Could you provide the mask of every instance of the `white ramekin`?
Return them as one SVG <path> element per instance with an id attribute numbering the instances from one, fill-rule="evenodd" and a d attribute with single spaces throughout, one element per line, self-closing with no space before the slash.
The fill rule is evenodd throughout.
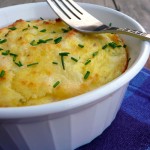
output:
<path id="1" fill-rule="evenodd" d="M 14 150 L 18 149 L 21 150 L 71 150 L 89 142 L 102 133 L 111 123 L 114 119 L 119 109 L 128 85 L 129 81 L 137 75 L 148 59 L 150 46 L 148 42 L 141 41 L 132 37 L 122 35 L 123 39 L 127 45 L 129 50 L 129 54 L 131 58 L 128 69 L 121 76 L 109 83 L 90 92 L 68 99 L 61 101 L 43 105 L 26 107 L 16 108 L 0 108 L 0 148 L 7 150 L 11 149 Z M 50 18 L 52 19 L 57 18 L 54 13 L 50 8 L 44 1 L 39 3 L 33 3 L 8 7 L 0 9 L 0 14 L 1 18 L 0 27 L 10 24 L 18 19 L 23 19 L 28 20 L 33 19 L 37 19 L 41 17 L 46 18 L 44 19 Z M 80 3 L 80 5 L 92 14 L 107 24 L 111 22 L 113 26 L 126 27 L 136 29 L 141 31 L 145 31 L 141 25 L 133 19 L 126 15 L 120 12 L 104 7 L 90 4 Z"/>

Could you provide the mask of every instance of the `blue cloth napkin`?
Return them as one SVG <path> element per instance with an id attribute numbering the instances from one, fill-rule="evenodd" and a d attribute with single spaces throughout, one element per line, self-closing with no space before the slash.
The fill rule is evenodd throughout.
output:
<path id="1" fill-rule="evenodd" d="M 140 72 L 130 83 L 121 107 L 115 119 L 111 125 L 99 136 L 90 143 L 76 149 L 77 150 L 150 150 L 150 70 L 143 68 Z"/>

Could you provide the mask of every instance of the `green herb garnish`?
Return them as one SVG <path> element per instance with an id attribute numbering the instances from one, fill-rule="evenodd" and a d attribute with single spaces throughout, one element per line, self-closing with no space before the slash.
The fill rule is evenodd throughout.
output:
<path id="1" fill-rule="evenodd" d="M 13 57 L 13 58 L 14 63 L 18 55 L 13 53 L 9 53 L 9 55 Z"/>
<path id="2" fill-rule="evenodd" d="M 115 42 L 111 42 L 107 44 L 114 49 L 117 47 L 123 47 L 121 45 L 117 45 Z"/>
<path id="3" fill-rule="evenodd" d="M 39 32 L 46 32 L 46 29 L 44 29 Z"/>
<path id="4" fill-rule="evenodd" d="M 36 40 L 32 40 L 30 43 L 30 45 L 35 46 L 38 44 L 34 41 Z"/>
<path id="5" fill-rule="evenodd" d="M 63 33 L 66 33 L 70 31 L 67 29 L 62 28 Z"/>
<path id="6" fill-rule="evenodd" d="M 33 26 L 33 28 L 38 29 L 38 27 L 37 26 Z"/>
<path id="7" fill-rule="evenodd" d="M 111 21 L 109 24 L 110 28 L 112 25 Z"/>
<path id="8" fill-rule="evenodd" d="M 40 18 L 41 20 L 45 20 L 41 17 Z"/>
<path id="9" fill-rule="evenodd" d="M 27 67 L 28 67 L 39 64 L 37 61 L 36 63 L 28 64 Z"/>
<path id="10" fill-rule="evenodd" d="M 64 29 L 66 28 L 62 28 L 63 33 L 66 33 L 70 31 L 71 29 L 72 28 Z"/>
<path id="11" fill-rule="evenodd" d="M 77 45 L 81 48 L 84 48 L 84 45 L 80 44 Z"/>
<path id="12" fill-rule="evenodd" d="M 85 65 L 88 65 L 91 61 L 89 58 L 85 63 Z"/>
<path id="13" fill-rule="evenodd" d="M 11 50 L 7 50 L 4 52 L 2 52 L 2 55 L 6 55 L 4 56 L 9 55 L 10 51 Z"/>
<path id="14" fill-rule="evenodd" d="M 89 77 L 90 73 L 90 71 L 87 71 L 85 75 L 84 74 L 84 79 L 87 79 Z"/>
<path id="15" fill-rule="evenodd" d="M 107 44 L 102 47 L 102 49 L 105 49 L 109 46 L 114 49 L 118 47 L 123 47 L 121 45 L 117 45 L 115 42 L 111 42 Z"/>
<path id="16" fill-rule="evenodd" d="M 18 55 L 13 53 L 9 53 L 11 54 L 9 55 L 13 57 L 13 61 L 15 61 Z"/>
<path id="17" fill-rule="evenodd" d="M 19 67 L 23 66 L 23 65 L 19 60 L 18 64 L 16 61 L 15 64 Z"/>
<path id="18" fill-rule="evenodd" d="M 98 51 L 97 51 L 93 53 L 92 56 L 95 57 L 98 53 Z"/>
<path id="19" fill-rule="evenodd" d="M 54 42 L 56 44 L 60 43 L 62 39 L 62 37 L 59 37 L 55 39 Z"/>
<path id="20" fill-rule="evenodd" d="M 56 88 L 60 83 L 60 81 L 57 81 L 53 86 L 53 88 Z"/>
<path id="21" fill-rule="evenodd" d="M 50 39 L 46 39 L 46 40 L 39 39 L 39 42 L 38 40 L 37 44 L 46 43 L 49 41 L 53 40 L 51 37 Z"/>
<path id="22" fill-rule="evenodd" d="M 57 62 L 51 62 L 56 65 L 59 63 Z"/>
<path id="23" fill-rule="evenodd" d="M 13 56 L 17 57 L 19 55 L 12 53 L 10 53 L 10 56 Z"/>
<path id="24" fill-rule="evenodd" d="M 5 35 L 5 37 L 7 37 L 9 33 L 8 31 Z"/>
<path id="25" fill-rule="evenodd" d="M 21 30 L 24 31 L 28 30 L 28 28 L 24 28 L 24 29 Z"/>
<path id="26" fill-rule="evenodd" d="M 127 45 L 124 44 L 123 47 L 126 48 L 127 48 Z"/>
<path id="27" fill-rule="evenodd" d="M 42 40 L 44 39 L 39 39 L 39 41 L 37 42 L 34 40 L 30 42 L 30 45 L 35 46 L 36 46 L 43 43 L 47 43 L 49 41 L 53 40 L 51 37 L 50 39 Z"/>
<path id="28" fill-rule="evenodd" d="M 8 39 L 2 39 L 4 40 L 0 39 L 0 44 L 2 44 L 8 41 L 6 40 Z"/>
<path id="29" fill-rule="evenodd" d="M 106 49 L 108 45 L 106 43 L 102 48 L 102 49 Z"/>
<path id="30" fill-rule="evenodd" d="M 18 56 L 13 56 L 13 61 L 15 62 L 17 57 Z"/>
<path id="31" fill-rule="evenodd" d="M 17 56 L 17 55 L 15 56 L 13 56 L 13 60 L 15 63 Z"/>
<path id="32" fill-rule="evenodd" d="M 0 73 L 0 78 L 4 77 L 5 73 L 5 71 L 3 69 Z"/>
<path id="33" fill-rule="evenodd" d="M 0 51 L 4 49 L 0 48 Z"/>
<path id="34" fill-rule="evenodd" d="M 8 29 L 12 30 L 16 30 L 18 28 L 14 27 L 11 27 Z"/>
<path id="35" fill-rule="evenodd" d="M 73 61 L 78 62 L 78 60 L 76 58 L 72 57 L 71 58 Z"/>
<path id="36" fill-rule="evenodd" d="M 62 52 L 58 54 L 61 56 L 69 56 L 67 55 L 71 53 L 68 52 Z"/>
<path id="37" fill-rule="evenodd" d="M 71 53 L 67 52 L 63 52 L 58 54 L 61 56 L 61 61 L 63 69 L 65 70 L 64 60 L 64 56 L 67 56 Z"/>
<path id="38" fill-rule="evenodd" d="M 132 58 L 128 58 L 128 64 L 129 62 L 131 59 Z"/>

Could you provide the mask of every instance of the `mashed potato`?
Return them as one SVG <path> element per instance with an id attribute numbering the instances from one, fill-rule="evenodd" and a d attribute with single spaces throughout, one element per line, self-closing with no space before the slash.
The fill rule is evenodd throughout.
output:
<path id="1" fill-rule="evenodd" d="M 61 100 L 82 94 L 101 86 L 111 81 L 123 73 L 127 67 L 128 59 L 126 47 L 117 34 L 83 34 L 68 27 L 64 22 L 59 19 L 54 20 L 39 20 L 29 21 L 19 20 L 7 27 L 0 29 L 0 107 L 8 107 L 23 106 L 43 104 Z"/>

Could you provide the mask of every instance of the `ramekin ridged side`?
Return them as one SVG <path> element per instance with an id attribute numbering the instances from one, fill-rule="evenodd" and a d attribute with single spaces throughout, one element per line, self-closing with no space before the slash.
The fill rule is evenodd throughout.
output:
<path id="1" fill-rule="evenodd" d="M 23 150 L 42 150 L 40 149 L 49 150 L 72 150 L 91 141 L 103 132 L 111 123 L 114 119 L 120 107 L 125 92 L 127 87 L 127 84 L 122 87 L 108 96 L 104 97 L 86 108 L 81 108 L 76 110 L 72 113 L 71 111 L 66 115 L 61 116 L 51 120 L 51 116 L 46 115 L 39 118 L 31 118 L 11 120 L 7 121 L 7 120 L 0 121 L 1 137 L 1 146 L 4 150 L 13 149 L 17 148 Z"/>

